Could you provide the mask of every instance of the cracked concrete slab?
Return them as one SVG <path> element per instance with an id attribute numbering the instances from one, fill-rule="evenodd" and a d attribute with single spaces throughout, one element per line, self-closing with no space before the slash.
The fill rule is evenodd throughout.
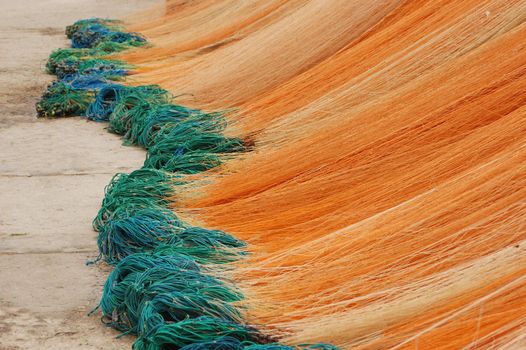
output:
<path id="1" fill-rule="evenodd" d="M 117 333 L 101 324 L 99 315 L 88 317 L 88 312 L 97 305 L 105 279 L 110 270 L 105 266 L 86 266 L 85 262 L 97 256 L 96 234 L 91 227 L 91 221 L 100 207 L 104 188 L 115 173 L 130 171 L 141 167 L 145 156 L 142 150 L 131 147 L 123 147 L 119 138 L 107 132 L 104 125 L 76 118 L 53 120 L 36 120 L 34 106 L 46 85 L 53 78 L 44 73 L 43 67 L 50 52 L 57 48 L 67 46 L 63 27 L 82 17 L 116 17 L 163 2 L 159 0 L 16 0 L 0 0 L 0 75 L 0 282 L 0 350 L 36 349 L 130 349 L 132 338 L 115 339 Z"/>

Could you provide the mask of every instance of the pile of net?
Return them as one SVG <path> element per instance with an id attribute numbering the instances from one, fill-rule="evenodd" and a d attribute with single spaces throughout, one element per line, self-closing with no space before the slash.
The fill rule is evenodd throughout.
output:
<path id="1" fill-rule="evenodd" d="M 106 282 L 100 304 L 105 324 L 127 334 L 136 334 L 135 350 L 181 349 L 190 350 L 210 349 L 285 350 L 335 350 L 333 346 L 325 344 L 287 346 L 277 343 L 277 338 L 243 321 L 243 295 L 234 284 L 217 273 L 246 255 L 246 244 L 225 232 L 198 227 L 182 221 L 174 212 L 169 198 L 174 197 L 178 185 L 187 184 L 185 175 L 198 173 L 220 166 L 225 159 L 250 150 L 251 142 L 242 138 L 225 136 L 226 121 L 222 112 L 207 112 L 178 105 L 170 93 L 157 85 L 127 86 L 122 80 L 133 67 L 110 57 L 112 53 L 147 44 L 139 34 L 125 32 L 118 21 L 100 19 L 80 20 L 65 29 L 73 47 L 52 52 L 47 65 L 48 72 L 57 76 L 58 80 L 50 84 L 37 106 L 38 116 L 51 118 L 81 116 L 93 121 L 107 122 L 109 131 L 122 136 L 126 144 L 139 146 L 148 150 L 143 168 L 127 174 L 116 174 L 106 188 L 102 206 L 92 224 L 98 235 L 99 260 L 115 267 Z"/>

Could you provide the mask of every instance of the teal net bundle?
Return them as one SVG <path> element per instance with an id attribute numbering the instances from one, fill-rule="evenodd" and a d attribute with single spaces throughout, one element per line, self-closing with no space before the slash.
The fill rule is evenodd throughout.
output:
<path id="1" fill-rule="evenodd" d="M 207 264 L 221 264 L 237 260 L 244 252 L 245 243 L 221 231 L 189 226 L 182 222 L 171 212 L 167 210 L 150 208 L 134 210 L 129 210 L 125 208 L 119 210 L 112 219 L 108 220 L 99 230 L 98 243 L 100 255 L 110 264 L 116 263 L 123 258 L 136 253 L 145 252 L 158 252 L 164 254 L 180 254 L 190 256 L 198 263 Z"/>
<path id="2" fill-rule="evenodd" d="M 337 348 L 331 345 L 325 344 L 315 344 L 313 345 L 309 344 L 293 346 L 288 346 L 276 343 L 264 344 L 255 344 L 248 342 L 243 342 L 235 338 L 228 336 L 224 336 L 209 342 L 195 343 L 182 347 L 181 350 L 337 350 Z"/>
<path id="3" fill-rule="evenodd" d="M 124 64 L 120 61 L 114 60 L 95 58 L 90 59 L 74 60 L 65 60 L 55 67 L 55 74 L 60 80 L 69 75 L 100 75 L 105 77 L 110 80 L 120 80 L 127 75 L 132 66 Z"/>
<path id="4" fill-rule="evenodd" d="M 174 175 L 164 171 L 153 169 L 139 169 L 128 174 L 124 173 L 119 173 L 115 175 L 105 189 L 105 196 L 98 214 L 93 223 L 95 230 L 99 231 L 102 226 L 107 220 L 112 218 L 115 212 L 122 207 L 126 207 L 130 210 L 135 209 L 154 208 L 152 209 L 164 208 L 168 209 L 169 201 L 167 198 L 174 195 L 174 182 L 178 179 Z"/>
<path id="5" fill-rule="evenodd" d="M 51 54 L 46 65 L 47 71 L 51 74 L 55 74 L 59 80 L 50 84 L 37 105 L 37 113 L 39 117 L 51 118 L 83 115 L 99 90 L 104 86 L 109 84 L 111 80 L 121 80 L 133 67 L 124 62 L 107 58 L 107 55 L 134 47 L 145 45 L 147 40 L 135 33 L 128 33 L 122 30 L 117 21 L 96 19 L 81 20 L 66 29 L 66 33 L 72 42 L 72 47 L 57 50 Z M 90 79 L 95 77 L 107 79 L 106 84 L 93 85 L 85 87 L 80 85 L 72 87 L 70 82 L 86 79 Z"/>
<path id="6" fill-rule="evenodd" d="M 242 295 L 230 283 L 217 279 L 202 271 L 192 259 L 183 255 L 136 254 L 123 259 L 115 268 L 108 278 L 101 301 L 101 310 L 110 323 L 117 325 L 120 330 L 143 334 L 147 334 L 166 323 L 176 323 L 185 319 L 206 316 L 219 318 L 232 321 L 240 321 L 241 317 L 239 311 L 231 304 L 242 299 Z"/>
<path id="7" fill-rule="evenodd" d="M 125 32 L 120 21 L 108 19 L 95 18 L 79 20 L 72 25 L 66 27 L 66 35 L 71 41 L 73 48 L 95 48 L 104 43 L 115 43 L 124 44 L 130 46 L 142 46 L 147 42 L 140 34 Z"/>
<path id="8" fill-rule="evenodd" d="M 186 184 L 185 175 L 206 171 L 221 165 L 226 158 L 250 150 L 251 142 L 241 138 L 225 136 L 226 120 L 221 112 L 207 112 L 178 105 L 169 92 L 156 85 L 129 86 L 119 83 L 133 67 L 123 62 L 111 59 L 110 54 L 146 44 L 145 39 L 138 34 L 125 32 L 118 21 L 94 18 L 78 21 L 65 29 L 73 47 L 52 52 L 46 69 L 60 79 L 50 84 L 37 106 L 38 116 L 51 118 L 73 116 L 82 116 L 92 121 L 107 122 L 109 131 L 122 136 L 125 144 L 141 146 L 148 151 L 143 168 L 129 173 L 116 174 L 106 188 L 101 208 L 93 221 L 93 227 L 98 233 L 99 260 L 114 266 L 105 284 L 99 307 L 105 324 L 127 334 L 135 334 L 137 339 L 132 347 L 137 350 L 164 350 L 173 349 L 196 350 L 337 350 L 334 346 L 323 344 L 288 346 L 277 343 L 274 337 L 264 334 L 257 325 L 248 325 L 243 318 L 243 295 L 232 282 L 219 277 L 218 272 L 227 270 L 229 264 L 246 256 L 246 243 L 222 231 L 196 227 L 179 219 L 171 206 L 178 185 Z"/>
<path id="9" fill-rule="evenodd" d="M 68 76 L 61 80 L 52 82 L 47 88 L 41 99 L 36 106 L 37 116 L 50 118 L 61 117 L 80 114 L 84 112 L 94 98 L 96 91 L 100 86 L 105 84 L 105 79 L 94 76 Z"/>
<path id="10" fill-rule="evenodd" d="M 127 256 L 136 253 L 156 250 L 162 250 L 165 254 L 172 253 L 179 253 L 191 256 L 197 261 L 203 263 L 207 262 L 222 263 L 233 261 L 243 254 L 242 249 L 246 246 L 243 242 L 221 231 L 215 230 L 209 230 L 188 225 L 180 220 L 169 207 L 170 202 L 166 199 L 173 195 L 177 177 L 167 172 L 154 169 L 141 169 L 128 174 L 116 174 L 106 189 L 102 206 L 93 222 L 94 229 L 99 232 L 98 243 L 100 254 L 108 263 L 114 263 Z"/>

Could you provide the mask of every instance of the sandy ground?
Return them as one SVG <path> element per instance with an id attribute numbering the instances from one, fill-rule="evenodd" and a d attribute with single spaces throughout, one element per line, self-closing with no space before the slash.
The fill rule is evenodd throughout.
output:
<path id="1" fill-rule="evenodd" d="M 91 221 L 100 206 L 104 187 L 115 173 L 135 169 L 141 166 L 145 156 L 142 150 L 121 146 L 121 141 L 104 130 L 105 125 L 74 118 L 57 120 L 36 120 L 34 105 L 46 85 L 52 78 L 44 73 L 43 67 L 51 50 L 66 46 L 64 27 L 77 19 L 96 16 L 113 18 L 161 2 L 157 0 L 0 0 L 0 344 L 0 350 L 29 349 L 125 349 L 130 347 L 132 339 L 115 339 L 117 333 L 101 325 L 98 316 L 87 317 L 87 313 L 96 306 L 108 271 L 99 266 L 86 267 L 85 262 L 96 256 L 96 234 L 91 227 Z"/>

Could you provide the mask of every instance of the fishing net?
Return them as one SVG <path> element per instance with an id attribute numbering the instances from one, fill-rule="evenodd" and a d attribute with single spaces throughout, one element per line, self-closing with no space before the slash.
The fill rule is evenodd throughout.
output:
<path id="1" fill-rule="evenodd" d="M 148 151 L 143 169 L 115 175 L 106 188 L 101 207 L 92 224 L 98 232 L 99 259 L 115 266 L 105 284 L 100 304 L 104 323 L 123 332 L 139 335 L 133 349 L 144 350 L 180 348 L 189 350 L 210 349 L 295 350 L 333 349 L 328 347 L 289 347 L 278 344 L 255 328 L 244 323 L 242 315 L 242 293 L 230 282 L 216 277 L 209 267 L 219 268 L 246 255 L 246 243 L 220 230 L 211 230 L 187 224 L 177 217 L 170 206 L 177 185 L 187 183 L 180 174 L 194 174 L 219 166 L 225 158 L 248 150 L 247 141 L 240 138 L 225 136 L 226 120 L 221 112 L 210 113 L 176 104 L 172 95 L 158 85 L 128 86 L 114 82 L 126 76 L 133 67 L 107 55 L 147 43 L 141 35 L 125 32 L 118 21 L 95 18 L 79 21 L 67 27 L 66 33 L 72 42 L 72 48 L 57 50 L 50 55 L 46 70 L 60 79 L 50 85 L 37 106 L 39 117 L 85 116 L 90 120 L 109 123 L 108 130 L 122 136 L 126 144 L 142 146 Z"/>

